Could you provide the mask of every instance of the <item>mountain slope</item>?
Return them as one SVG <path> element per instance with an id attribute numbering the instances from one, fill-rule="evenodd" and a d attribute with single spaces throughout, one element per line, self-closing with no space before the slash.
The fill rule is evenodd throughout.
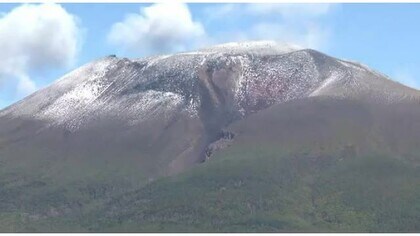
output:
<path id="1" fill-rule="evenodd" d="M 307 187 L 306 177 L 321 185 L 321 178 L 334 178 L 344 166 L 334 164 L 340 159 L 349 164 L 348 173 L 370 161 L 381 166 L 381 155 L 392 170 L 406 169 L 407 173 L 400 176 L 414 186 L 419 180 L 415 173 L 419 163 L 420 106 L 420 92 L 397 83 L 360 64 L 336 59 L 316 51 L 272 42 L 254 42 L 221 45 L 199 51 L 131 60 L 110 56 L 88 64 L 70 73 L 49 86 L 0 112 L 0 187 L 1 204 L 0 227 L 14 226 L 3 231 L 79 231 L 110 229 L 117 230 L 190 230 L 213 231 L 218 224 L 200 225 L 183 223 L 193 218 L 205 220 L 212 219 L 216 213 L 204 213 L 197 218 L 195 214 L 178 213 L 183 217 L 178 229 L 167 226 L 168 218 L 143 210 L 160 211 L 156 207 L 169 200 L 167 207 L 171 212 L 179 212 L 175 207 L 185 200 L 185 210 L 196 212 L 186 203 L 208 191 L 202 206 L 210 206 L 216 197 L 211 187 L 200 186 L 199 195 L 179 195 L 169 202 L 176 185 L 171 187 L 172 178 L 181 178 L 180 187 L 186 190 L 200 184 L 205 175 L 216 184 L 240 177 L 248 171 L 253 172 L 250 181 L 268 181 L 263 190 L 276 199 L 269 182 L 283 166 L 283 156 L 286 162 L 293 161 L 292 157 L 297 156 L 297 165 L 305 165 L 303 170 L 293 165 L 290 171 L 308 171 L 308 176 L 288 176 L 287 171 L 275 178 L 296 178 L 298 189 Z M 286 208 L 292 212 L 289 219 L 284 219 L 285 227 L 260 228 L 250 221 L 238 228 L 232 227 L 236 222 L 230 221 L 219 230 L 337 230 L 380 230 L 379 224 L 353 227 L 351 220 L 359 219 L 354 215 L 345 220 L 344 226 L 324 223 L 297 219 L 296 210 L 308 215 L 309 209 Z M 233 156 L 238 157 L 245 156 L 248 164 L 242 165 L 241 159 L 232 159 L 232 164 L 222 168 L 224 173 L 237 170 L 231 175 L 218 175 L 218 157 Z M 255 191 L 256 185 L 230 196 L 239 199 L 239 207 L 229 200 L 227 204 L 243 209 L 243 197 Z M 135 203 L 149 186 L 157 186 L 152 199 L 146 199 L 151 206 Z M 108 210 L 115 200 L 136 189 L 117 210 Z M 392 195 L 395 204 L 419 204 L 414 198 L 407 199 Z M 329 166 L 312 166 L 313 158 L 325 157 Z M 341 208 L 358 209 L 353 203 L 343 203 L 342 197 L 335 199 Z M 410 222 L 419 216 L 411 211 L 398 215 Z M 259 155 L 266 156 L 265 151 L 270 152 L 268 159 L 261 159 L 261 166 L 273 164 L 274 169 L 258 167 Z M 170 177 L 162 182 L 153 180 L 166 176 L 172 176 L 181 172 L 190 177 Z M 395 226 L 391 226 L 384 231 L 405 231 Z M 369 220 L 379 221 L 385 218 L 368 215 Z M 379 180 L 385 176 L 380 171 L 372 177 Z M 413 225 L 406 223 L 406 230 L 418 230 Z M 143 215 L 146 223 L 139 224 L 139 213 Z M 123 227 L 130 222 L 136 222 L 137 226 Z M 373 201 L 381 192 L 367 197 Z M 351 179 L 349 184 L 355 184 L 361 179 Z M 412 197 L 418 192 L 405 190 Z M 377 207 L 366 214 L 377 214 Z M 396 181 L 391 187 L 398 188 L 400 183 Z M 320 189 L 323 195 L 332 190 Z M 159 183 L 170 190 L 162 191 Z M 280 206 L 264 203 L 269 207 Z M 337 181 L 337 189 L 343 183 Z M 87 221 L 92 215 L 94 221 Z"/>

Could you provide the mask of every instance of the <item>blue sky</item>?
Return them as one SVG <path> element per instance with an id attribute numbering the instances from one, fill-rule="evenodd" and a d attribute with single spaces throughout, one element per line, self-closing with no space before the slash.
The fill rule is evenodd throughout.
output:
<path id="1" fill-rule="evenodd" d="M 8 4 L 0 4 L 0 49 L 0 109 L 49 84 L 71 70 L 89 61 L 112 54 L 123 57 L 135 58 L 154 54 L 171 53 L 179 51 L 192 50 L 214 44 L 235 41 L 258 40 L 275 40 L 293 43 L 319 50 L 333 56 L 361 62 L 389 76 L 393 79 L 419 89 L 420 85 L 420 4 L 187 4 L 176 3 L 168 4 L 116 4 L 102 4 L 73 3 L 69 4 L 40 4 L 36 5 Z"/>

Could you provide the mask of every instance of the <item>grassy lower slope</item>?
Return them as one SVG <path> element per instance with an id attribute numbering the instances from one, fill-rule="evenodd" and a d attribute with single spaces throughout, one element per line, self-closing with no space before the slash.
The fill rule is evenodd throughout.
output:
<path id="1" fill-rule="evenodd" d="M 357 102 L 322 100 L 312 101 L 304 100 L 284 104 L 267 109 L 227 127 L 236 134 L 230 147 L 214 152 L 209 161 L 179 175 L 158 179 L 147 184 L 148 180 L 136 165 L 111 158 L 106 162 L 95 162 L 91 165 L 81 165 L 73 157 L 64 162 L 51 162 L 49 157 L 23 160 L 11 158 L 0 158 L 0 231 L 61 232 L 101 231 L 132 232 L 306 232 L 419 232 L 420 212 L 420 109 L 417 105 L 377 106 Z"/>
<path id="2" fill-rule="evenodd" d="M 91 215 L 94 224 L 93 231 L 156 231 L 263 232 L 282 231 L 293 232 L 297 231 L 348 232 L 404 232 L 419 231 L 420 209 L 419 168 L 386 156 L 343 157 L 335 156 L 325 156 L 283 155 L 281 151 L 272 147 L 252 146 L 237 146 L 214 158 L 216 160 L 176 177 L 164 179 L 153 183 L 133 193 L 125 195 L 106 204 L 101 211 Z"/>
<path id="3" fill-rule="evenodd" d="M 420 112 L 417 106 L 405 104 L 379 106 L 360 102 L 323 99 L 297 101 L 275 106 L 234 124 L 230 128 L 236 135 L 232 146 L 213 155 L 209 162 L 181 175 L 157 181 L 133 193 L 116 198 L 91 215 L 93 230 L 136 231 L 240 231 L 244 232 L 255 231 L 262 232 L 277 231 L 394 232 L 419 231 L 420 213 L 420 167 L 419 148 Z"/>

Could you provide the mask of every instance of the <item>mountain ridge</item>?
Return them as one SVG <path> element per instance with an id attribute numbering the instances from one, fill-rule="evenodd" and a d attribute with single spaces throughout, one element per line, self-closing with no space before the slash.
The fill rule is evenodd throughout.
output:
<path id="1" fill-rule="evenodd" d="M 268 41 L 220 45 L 190 53 L 182 53 L 131 60 L 114 56 L 109 56 L 87 64 L 67 74 L 49 86 L 0 112 L 0 117 L 11 119 L 20 119 L 38 123 L 41 127 L 36 131 L 36 135 L 51 131 L 62 133 L 66 137 L 79 131 L 106 129 L 105 124 L 120 126 L 124 129 L 137 127 L 145 133 L 140 140 L 165 138 L 154 133 L 163 133 L 177 122 L 185 123 L 192 130 L 190 138 L 185 144 L 176 144 L 181 161 L 180 165 L 176 159 L 168 166 L 177 172 L 194 163 L 204 161 L 207 147 L 218 140 L 219 133 L 231 123 L 275 104 L 302 98 L 324 96 L 343 99 L 360 99 L 372 102 L 386 103 L 411 102 L 420 102 L 420 92 L 398 84 L 365 66 L 333 58 L 311 49 L 304 49 Z M 187 143 L 196 143 L 194 148 Z M 161 156 L 166 158 L 169 153 L 165 153 Z"/>
<path id="2" fill-rule="evenodd" d="M 382 227 L 386 231 L 404 231 L 401 221 L 409 231 L 418 230 L 416 208 L 420 194 L 417 190 L 410 190 L 418 181 L 420 134 L 420 92 L 395 82 L 363 65 L 334 58 L 312 49 L 303 49 L 270 42 L 227 44 L 199 51 L 132 59 L 109 56 L 87 64 L 67 74 L 49 86 L 0 111 L 0 231 L 11 225 L 18 231 L 99 231 L 109 229 L 119 231 L 303 231 L 376 231 Z M 365 192 L 370 183 L 375 191 Z M 391 179 L 385 183 L 380 182 L 383 178 Z"/>

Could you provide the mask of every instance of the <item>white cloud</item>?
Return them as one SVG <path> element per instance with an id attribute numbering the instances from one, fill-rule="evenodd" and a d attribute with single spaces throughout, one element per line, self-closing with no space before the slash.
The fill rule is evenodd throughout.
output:
<path id="1" fill-rule="evenodd" d="M 331 11 L 333 5 L 326 3 L 308 3 L 302 4 L 296 3 L 298 4 L 284 3 L 268 3 L 266 4 L 251 4 L 247 5 L 247 11 L 253 14 L 260 15 L 275 14 L 279 14 L 285 18 L 291 19 L 292 18 L 315 18 L 326 14 Z"/>
<path id="2" fill-rule="evenodd" d="M 327 39 L 329 36 L 329 31 L 315 24 L 306 26 L 302 29 L 297 27 L 292 24 L 269 23 L 263 22 L 254 25 L 251 29 L 246 37 L 248 39 L 258 39 L 256 40 L 270 39 L 281 40 L 281 41 L 293 43 L 304 47 L 313 48 L 317 49 L 326 47 Z"/>
<path id="3" fill-rule="evenodd" d="M 171 3 L 168 2 L 164 3 L 158 3 L 141 9 L 140 14 L 128 14 L 123 21 L 115 23 L 112 27 L 108 35 L 108 41 L 112 44 L 119 46 L 125 50 L 132 50 L 144 54 L 164 53 L 171 52 L 182 51 L 197 47 L 203 44 L 206 39 L 206 33 L 201 23 L 193 20 L 187 5 L 175 2 Z"/>
<path id="4" fill-rule="evenodd" d="M 228 3 L 223 4 L 211 5 L 205 8 L 203 12 L 205 16 L 205 17 L 204 21 L 208 22 L 222 18 L 230 15 L 231 16 L 237 17 L 241 15 L 241 13 L 244 13 L 244 9 L 242 4 Z"/>
<path id="5" fill-rule="evenodd" d="M 80 48 L 81 38 L 81 32 L 76 17 L 70 14 L 58 4 L 47 3 L 45 4 L 23 4 L 0 16 L 0 46 L 1 50 L 0 57 L 0 80 L 7 80 L 11 79 L 16 80 L 17 96 L 24 96 L 36 90 L 36 84 L 28 76 L 32 72 L 36 73 L 48 69 L 59 67 L 65 67 L 73 64 Z"/>
<path id="6" fill-rule="evenodd" d="M 303 19 L 314 18 L 319 17 L 328 14 L 336 6 L 339 4 L 321 3 L 257 3 L 243 4 L 227 3 L 225 4 L 215 5 L 207 7 L 205 12 L 209 18 L 213 19 L 219 17 L 224 17 L 228 16 L 233 17 L 248 15 L 261 16 L 265 17 L 268 16 L 278 15 L 284 18 L 292 19 L 295 18 Z"/>
<path id="7" fill-rule="evenodd" d="M 420 89 L 420 79 L 415 79 L 415 77 L 406 69 L 398 69 L 393 75 L 393 79 L 405 85 L 413 88 Z"/>
<path id="8" fill-rule="evenodd" d="M 17 95 L 21 97 L 25 96 L 32 93 L 36 91 L 37 88 L 35 83 L 29 77 L 25 75 L 22 75 L 18 77 L 17 91 Z"/>
<path id="9" fill-rule="evenodd" d="M 310 48 L 321 50 L 326 50 L 329 44 L 331 32 L 330 27 L 323 22 L 323 18 L 329 14 L 336 8 L 337 4 L 250 4 L 216 4 L 208 6 L 200 11 L 199 20 L 193 20 L 191 13 L 186 4 L 178 3 L 159 3 L 141 9 L 139 13 L 126 15 L 125 19 L 112 25 L 108 38 L 109 43 L 118 46 L 126 52 L 135 52 L 142 55 L 166 53 L 189 50 L 215 43 L 222 43 L 236 41 L 261 40 L 272 40 L 288 42 Z M 207 34 L 205 27 L 211 30 L 211 34 Z"/>
<path id="10" fill-rule="evenodd" d="M 223 4 L 209 7 L 205 12 L 208 16 L 209 21 L 214 24 L 223 22 L 223 24 L 236 25 L 228 32 L 222 32 L 214 38 L 220 39 L 217 42 L 232 41 L 259 40 L 274 40 L 288 42 L 300 45 L 306 47 L 321 50 L 328 48 L 331 33 L 331 29 L 322 19 L 333 11 L 339 5 L 335 4 L 299 4 L 273 3 L 256 3 L 254 4 Z"/>

